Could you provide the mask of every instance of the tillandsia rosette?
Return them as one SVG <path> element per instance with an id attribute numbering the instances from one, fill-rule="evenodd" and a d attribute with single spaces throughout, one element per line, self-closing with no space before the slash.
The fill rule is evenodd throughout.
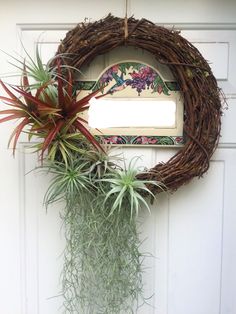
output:
<path id="1" fill-rule="evenodd" d="M 64 313 L 87 313 L 91 314 L 104 313 L 133 313 L 136 306 L 145 301 L 143 295 L 142 270 L 143 254 L 139 251 L 140 243 L 136 225 L 137 216 L 142 205 L 150 211 L 149 204 L 145 199 L 147 195 L 155 197 L 147 186 L 159 186 L 159 189 L 164 189 L 163 183 L 150 180 L 141 180 L 137 179 L 138 172 L 135 158 L 126 166 L 123 158 L 119 155 L 110 152 L 110 147 L 96 140 L 86 126 L 87 122 L 79 115 L 89 107 L 89 100 L 93 97 L 103 97 L 98 90 L 78 99 L 74 88 L 73 69 L 65 65 L 64 61 L 65 55 L 59 55 L 47 65 L 43 64 L 37 47 L 35 61 L 28 55 L 28 60 L 15 59 L 21 69 L 21 80 L 19 86 L 14 86 L 0 81 L 4 93 L 0 99 L 8 108 L 0 111 L 1 118 L 0 123 L 12 120 L 17 120 L 18 124 L 14 129 L 10 137 L 14 155 L 21 132 L 28 134 L 29 141 L 33 138 L 40 139 L 33 145 L 39 153 L 42 168 L 54 175 L 43 200 L 47 206 L 60 201 L 65 204 L 62 216 L 64 221 L 66 242 L 64 257 L 64 266 L 62 272 L 62 294 L 64 298 Z"/>

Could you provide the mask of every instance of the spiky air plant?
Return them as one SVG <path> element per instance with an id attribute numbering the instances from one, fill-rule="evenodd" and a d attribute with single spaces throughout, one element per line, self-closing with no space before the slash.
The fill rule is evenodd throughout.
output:
<path id="1" fill-rule="evenodd" d="M 106 202 L 110 199 L 112 200 L 112 204 L 109 215 L 113 215 L 115 211 L 120 211 L 122 207 L 127 206 L 129 210 L 130 214 L 130 219 L 133 219 L 133 217 L 137 217 L 140 209 L 141 205 L 145 206 L 148 211 L 150 212 L 149 206 L 142 194 L 149 195 L 154 198 L 154 194 L 147 188 L 147 185 L 153 185 L 157 186 L 164 191 L 164 185 L 160 182 L 153 181 L 149 180 L 137 180 L 138 170 L 135 166 L 137 160 L 131 160 L 128 165 L 125 169 L 119 169 L 107 175 L 99 181 L 101 182 L 105 182 L 109 184 L 108 189 L 104 202 Z"/>
<path id="2" fill-rule="evenodd" d="M 78 100 L 73 90 L 73 79 L 70 71 L 68 71 L 68 80 L 62 79 L 62 66 L 59 58 L 57 61 L 57 70 L 56 81 L 51 81 L 46 83 L 32 92 L 27 73 L 26 68 L 23 69 L 22 82 L 22 86 L 8 86 L 0 80 L 0 83 L 8 96 L 0 96 L 0 99 L 12 108 L 0 111 L 0 115 L 9 115 L 0 119 L 0 123 L 11 120 L 20 119 L 20 122 L 11 135 L 10 141 L 13 141 L 13 153 L 14 153 L 19 136 L 25 129 L 29 134 L 29 140 L 33 137 L 37 137 L 42 140 L 36 145 L 36 149 L 41 152 L 41 159 L 48 150 L 48 156 L 52 161 L 58 153 L 66 163 L 71 151 L 78 152 L 81 148 L 78 143 L 88 142 L 98 149 L 102 149 L 100 145 L 86 127 L 86 122 L 79 114 L 89 108 L 89 100 L 97 95 L 99 91 L 94 92 Z M 56 97 L 47 92 L 49 85 L 56 86 Z"/>
<path id="3" fill-rule="evenodd" d="M 53 179 L 50 184 L 45 195 L 45 202 L 46 207 L 53 203 L 58 201 L 65 200 L 68 206 L 71 208 L 77 203 L 77 199 L 82 193 L 87 192 L 91 192 L 95 187 L 89 176 L 89 162 L 79 155 L 78 155 L 76 159 L 76 155 L 71 155 L 68 159 L 67 164 L 63 161 L 54 161 L 47 164 L 46 168 L 50 174 L 53 174 Z"/>
<path id="4" fill-rule="evenodd" d="M 115 149 L 111 145 L 104 142 L 103 141 L 102 146 L 103 150 L 98 150 L 93 147 L 89 150 L 85 152 L 86 159 L 90 164 L 90 170 L 89 168 L 90 175 L 92 179 L 97 180 L 97 178 L 101 178 L 103 177 L 108 173 L 110 173 L 116 169 L 122 168 L 117 164 L 122 162 L 124 160 L 123 159 L 120 153 L 115 152 Z"/>
<path id="5" fill-rule="evenodd" d="M 14 73 L 10 73 L 5 77 L 20 76 L 23 78 L 26 74 L 30 82 L 26 89 L 32 91 L 38 89 L 43 86 L 45 86 L 44 93 L 47 93 L 50 97 L 55 99 L 57 96 L 56 81 L 57 75 L 57 68 L 54 66 L 52 66 L 53 62 L 55 63 L 55 56 L 51 59 L 45 64 L 42 60 L 39 50 L 39 46 L 36 44 L 35 56 L 34 60 L 28 53 L 23 44 L 22 43 L 22 48 L 26 55 L 26 59 L 20 56 L 11 55 L 3 51 L 2 52 L 7 55 L 10 59 L 9 63 L 16 69 L 21 72 Z M 41 94 L 41 98 L 45 101 L 43 93 Z M 21 82 L 21 86 L 24 88 L 23 82 Z M 66 57 L 63 55 L 60 56 L 64 59 Z"/>
<path id="6" fill-rule="evenodd" d="M 16 56 L 9 54 L 4 51 L 1 51 L 8 56 L 12 61 L 8 62 L 21 73 L 15 73 L 6 75 L 6 77 L 13 76 L 22 76 L 23 73 L 26 73 L 29 79 L 30 83 L 30 89 L 33 90 L 37 89 L 43 86 L 47 85 L 49 90 L 50 88 L 53 93 L 56 94 L 56 90 L 54 88 L 55 86 L 51 83 L 55 83 L 56 79 L 58 75 L 56 63 L 56 59 L 60 58 L 64 60 L 68 60 L 70 58 L 68 54 L 61 54 L 53 57 L 45 63 L 43 62 L 40 53 L 39 46 L 37 43 L 35 50 L 35 58 L 33 59 L 27 51 L 21 42 L 24 53 L 26 54 L 26 59 L 20 56 Z M 67 71 L 68 69 L 73 71 L 78 72 L 78 70 L 68 65 L 63 65 L 62 63 L 62 68 Z"/>

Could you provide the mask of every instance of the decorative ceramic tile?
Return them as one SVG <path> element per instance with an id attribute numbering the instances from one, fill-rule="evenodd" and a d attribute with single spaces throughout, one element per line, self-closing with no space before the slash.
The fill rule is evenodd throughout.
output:
<path id="1" fill-rule="evenodd" d="M 179 85 L 175 82 L 165 81 L 158 72 L 157 70 L 146 64 L 130 61 L 126 61 L 126 62 L 115 64 L 105 70 L 100 76 L 97 81 L 78 81 L 75 89 L 87 91 L 100 89 L 103 92 L 110 94 L 111 96 L 115 93 L 117 98 L 119 94 L 123 95 L 126 89 L 132 92 L 133 97 L 157 97 L 161 96 L 162 98 L 171 99 L 174 93 L 179 92 Z M 157 130 L 157 135 L 153 135 L 153 133 L 144 136 L 137 133 L 139 135 L 132 136 L 126 133 L 118 135 L 112 135 L 112 127 L 109 132 L 103 135 L 96 135 L 97 138 L 111 144 L 120 145 L 184 145 L 184 139 L 182 135 L 170 136 L 159 136 Z"/>
<path id="2" fill-rule="evenodd" d="M 174 145 L 178 145 L 180 146 L 184 144 L 184 138 L 181 136 L 176 137 L 174 136 L 130 136 L 105 135 L 101 136 L 96 136 L 97 140 L 102 139 L 105 143 L 109 144 L 122 145 L 166 145 L 170 146 Z"/>
<path id="3" fill-rule="evenodd" d="M 149 66 L 145 64 L 134 62 L 124 62 L 112 66 L 105 71 L 97 81 L 79 81 L 77 85 L 78 89 L 87 90 L 93 89 L 93 90 L 102 88 L 109 84 L 110 87 L 109 92 L 112 93 L 119 91 L 129 86 L 130 86 L 137 91 L 139 96 L 143 90 L 149 89 L 153 92 L 157 92 L 159 94 L 169 95 L 169 91 L 174 91 L 179 90 L 178 86 L 176 82 L 165 82 L 161 77 L 156 70 Z M 113 82 L 113 84 L 110 83 Z"/>

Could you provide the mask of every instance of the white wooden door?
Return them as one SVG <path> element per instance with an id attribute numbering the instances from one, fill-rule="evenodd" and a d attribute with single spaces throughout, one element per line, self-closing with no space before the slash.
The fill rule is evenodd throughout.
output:
<path id="1" fill-rule="evenodd" d="M 210 170 L 203 179 L 195 180 L 172 195 L 160 195 L 152 210 L 152 215 L 141 214 L 142 224 L 143 250 L 150 252 L 154 256 L 146 259 L 147 272 L 144 274 L 145 296 L 154 295 L 149 301 L 150 306 L 146 305 L 140 309 L 139 314 L 236 314 L 236 308 L 236 240 L 236 185 L 234 180 L 236 173 L 236 127 L 234 122 L 236 115 L 236 23 L 235 19 L 236 3 L 230 0 L 222 2 L 210 0 L 188 1 L 178 0 L 174 2 L 150 1 L 129 1 L 128 12 L 138 18 L 144 17 L 161 24 L 172 25 L 183 30 L 182 34 L 196 45 L 210 62 L 220 85 L 226 94 L 229 107 L 222 119 L 223 123 L 222 135 L 219 147 L 212 158 Z M 27 173 L 37 165 L 37 156 L 29 153 L 28 146 L 23 137 L 19 145 L 15 160 L 6 145 L 14 124 L 10 123 L 5 125 L 0 125 L 0 171 L 1 175 L 0 188 L 0 246 L 1 250 L 0 269 L 0 312 L 6 314 L 62 314 L 59 278 L 62 262 L 62 253 L 64 245 L 63 231 L 59 214 L 61 208 L 55 207 L 46 212 L 42 204 L 43 196 L 49 181 L 49 177 L 35 172 Z M 20 38 L 31 54 L 41 33 L 44 58 L 53 53 L 59 41 L 71 27 L 85 18 L 98 19 L 111 12 L 119 16 L 124 16 L 124 3 L 120 1 L 70 0 L 62 2 L 52 0 L 37 2 L 24 0 L 20 1 L 0 1 L 0 48 L 8 53 L 22 52 Z M 143 162 L 147 167 L 166 160 L 174 153 L 175 149 L 133 148 L 126 151 L 127 156 L 136 155 L 144 155 Z M 1 52 L 0 59 L 0 73 L 4 74 L 12 69 L 6 61 L 7 57 Z M 11 78 L 11 82 L 16 82 L 15 78 Z"/>

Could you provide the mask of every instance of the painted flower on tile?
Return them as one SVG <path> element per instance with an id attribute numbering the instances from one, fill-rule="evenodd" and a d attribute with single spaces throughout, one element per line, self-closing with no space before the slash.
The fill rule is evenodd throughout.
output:
<path id="1" fill-rule="evenodd" d="M 107 84 L 109 84 L 109 93 L 113 94 L 115 92 L 121 91 L 129 86 L 137 91 L 138 95 L 140 95 L 142 91 L 149 89 L 160 94 L 163 93 L 166 95 L 169 95 L 169 90 L 160 75 L 152 68 L 146 65 L 134 62 L 126 62 L 111 66 L 101 77 L 96 85 L 98 88 L 103 87 Z"/>

